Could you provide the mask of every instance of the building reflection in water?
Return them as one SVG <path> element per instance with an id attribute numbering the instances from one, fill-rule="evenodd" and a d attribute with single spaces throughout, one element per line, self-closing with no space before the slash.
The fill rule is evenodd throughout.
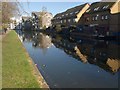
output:
<path id="1" fill-rule="evenodd" d="M 111 73 L 114 74 L 119 71 L 120 67 L 120 57 L 118 55 L 119 52 L 118 51 L 120 50 L 120 46 L 112 42 L 104 41 L 93 40 L 87 39 L 82 39 L 78 41 L 77 42 L 73 40 L 70 37 L 69 39 L 67 38 L 62 37 L 58 35 L 56 35 L 53 39 L 53 37 L 51 38 L 50 36 L 40 33 L 34 32 L 31 34 L 24 34 L 24 38 L 27 40 L 32 40 L 32 43 L 33 47 L 37 48 L 41 48 L 42 49 L 44 54 L 46 53 L 47 49 L 51 47 L 54 44 L 55 47 L 60 49 L 62 50 L 68 55 L 84 63 L 87 63 L 92 64 L 98 66 L 106 71 Z"/>
<path id="2" fill-rule="evenodd" d="M 49 49 L 52 45 L 52 42 L 50 41 L 52 41 L 50 37 L 49 36 L 42 33 L 35 33 L 33 37 L 33 45 L 35 48 L 39 48 L 38 47 L 42 49 L 44 54 L 46 54 L 48 47 Z"/>
<path id="3" fill-rule="evenodd" d="M 56 36 L 56 37 L 52 39 L 52 41 L 56 47 L 61 49 L 65 51 L 64 52 L 73 57 L 77 59 L 78 60 L 82 61 L 83 63 L 87 63 L 87 62 L 91 64 L 97 65 L 98 66 L 106 71 L 107 71 L 114 74 L 114 73 L 118 72 L 118 71 L 120 68 L 120 57 L 118 56 L 118 52 L 120 48 L 120 46 L 116 44 L 112 43 L 110 43 L 107 41 L 101 41 L 91 40 L 83 39 L 78 42 L 76 42 L 69 40 L 72 38 L 68 39 L 65 39 L 59 36 Z"/>
<path id="4" fill-rule="evenodd" d="M 78 47 L 80 48 L 82 53 L 84 53 L 87 57 L 88 55 L 88 59 L 87 59 L 90 64 L 94 64 L 104 69 L 105 70 L 110 72 L 113 73 L 117 72 L 120 68 L 120 59 L 118 55 L 118 51 L 120 48 L 118 45 L 111 43 L 109 43 L 104 41 L 100 42 L 102 41 L 89 41 L 92 43 L 87 43 L 88 41 L 85 42 L 80 44 L 79 42 Z"/>
<path id="5" fill-rule="evenodd" d="M 33 32 L 29 31 L 25 31 L 23 32 L 22 33 L 22 39 L 23 43 L 24 41 L 31 42 L 33 38 Z"/>

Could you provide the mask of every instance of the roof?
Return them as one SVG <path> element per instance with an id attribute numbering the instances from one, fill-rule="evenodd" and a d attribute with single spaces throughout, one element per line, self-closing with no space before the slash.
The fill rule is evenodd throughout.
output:
<path id="1" fill-rule="evenodd" d="M 50 15 L 52 16 L 52 13 L 46 12 L 32 12 L 32 14 L 34 14 L 38 16 L 43 15 L 47 15 L 45 14 Z"/>
<path id="2" fill-rule="evenodd" d="M 31 19 L 31 17 L 27 16 L 22 16 L 22 19 L 26 21 L 27 20 Z"/>
<path id="3" fill-rule="evenodd" d="M 54 18 L 55 19 L 57 17 L 61 17 L 62 13 L 59 13 L 55 15 Z"/>
<path id="4" fill-rule="evenodd" d="M 69 9 L 65 11 L 67 12 L 66 13 L 74 12 L 79 11 L 81 11 L 83 8 L 87 3 L 80 5 Z"/>
<path id="5" fill-rule="evenodd" d="M 85 13 L 91 13 L 103 11 L 109 10 L 113 5 L 115 2 L 94 2 L 96 3 L 92 3 Z"/>
<path id="6" fill-rule="evenodd" d="M 80 5 L 66 10 L 65 12 L 59 13 L 54 16 L 54 18 L 58 17 L 62 17 L 60 16 L 65 15 L 61 18 L 67 18 L 72 16 L 76 16 L 83 8 L 86 4 L 89 4 L 87 3 Z M 68 16 L 65 14 L 69 14 L 69 15 Z M 75 14 L 71 14 L 69 13 L 73 13 Z"/>
<path id="7" fill-rule="evenodd" d="M 32 12 L 32 14 L 34 14 L 38 16 L 42 13 L 40 12 Z"/>

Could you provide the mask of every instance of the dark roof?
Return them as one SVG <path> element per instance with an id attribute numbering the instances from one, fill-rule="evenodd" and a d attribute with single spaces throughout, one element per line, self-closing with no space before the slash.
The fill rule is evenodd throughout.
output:
<path id="1" fill-rule="evenodd" d="M 59 13 L 54 16 L 55 17 L 57 17 L 61 15 L 61 13 Z"/>
<path id="2" fill-rule="evenodd" d="M 92 3 L 85 13 L 91 13 L 103 11 L 109 10 L 113 5 L 115 2 L 94 2 L 96 3 Z"/>
<path id="3" fill-rule="evenodd" d="M 80 5 L 66 10 L 65 12 L 59 13 L 54 16 L 54 18 L 59 17 L 61 17 L 63 15 L 65 16 L 61 18 L 67 18 L 72 16 L 76 16 L 77 14 L 78 13 L 80 12 L 87 3 L 84 4 Z M 70 15 L 70 13 L 74 12 L 73 13 L 75 14 Z M 67 17 L 66 14 L 69 14 Z M 75 13 L 76 11 L 77 13 Z"/>
<path id="4" fill-rule="evenodd" d="M 80 5 L 69 9 L 65 11 L 67 12 L 66 13 L 74 12 L 77 11 L 81 11 L 83 8 L 87 3 Z"/>
<path id="5" fill-rule="evenodd" d="M 40 12 L 32 12 L 32 14 L 34 14 L 38 16 L 42 13 Z"/>
<path id="6" fill-rule="evenodd" d="M 31 17 L 27 16 L 22 16 L 22 19 L 26 21 L 27 20 L 31 19 Z"/>

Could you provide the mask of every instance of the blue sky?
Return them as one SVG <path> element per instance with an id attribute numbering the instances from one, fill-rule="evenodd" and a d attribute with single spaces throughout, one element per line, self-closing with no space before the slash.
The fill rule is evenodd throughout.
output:
<path id="1" fill-rule="evenodd" d="M 26 11 L 30 13 L 33 11 L 41 11 L 42 9 L 42 7 L 46 7 L 48 12 L 50 12 L 54 15 L 60 12 L 62 12 L 68 9 L 69 8 L 70 8 L 83 4 L 87 2 L 29 2 L 29 4 L 26 2 L 21 2 L 24 9 Z"/>

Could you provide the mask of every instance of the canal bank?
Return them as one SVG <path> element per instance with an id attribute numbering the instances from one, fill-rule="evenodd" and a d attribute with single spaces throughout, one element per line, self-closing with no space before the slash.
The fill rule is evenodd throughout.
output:
<path id="1" fill-rule="evenodd" d="M 2 41 L 2 47 L 3 45 L 2 50 L 3 50 L 2 53 L 3 58 L 2 61 L 2 88 L 48 88 L 48 87 L 45 82 L 41 74 L 39 73 L 38 72 L 35 65 L 32 61 L 22 44 L 18 38 L 16 33 L 14 32 L 16 31 L 10 31 L 4 38 Z"/>

